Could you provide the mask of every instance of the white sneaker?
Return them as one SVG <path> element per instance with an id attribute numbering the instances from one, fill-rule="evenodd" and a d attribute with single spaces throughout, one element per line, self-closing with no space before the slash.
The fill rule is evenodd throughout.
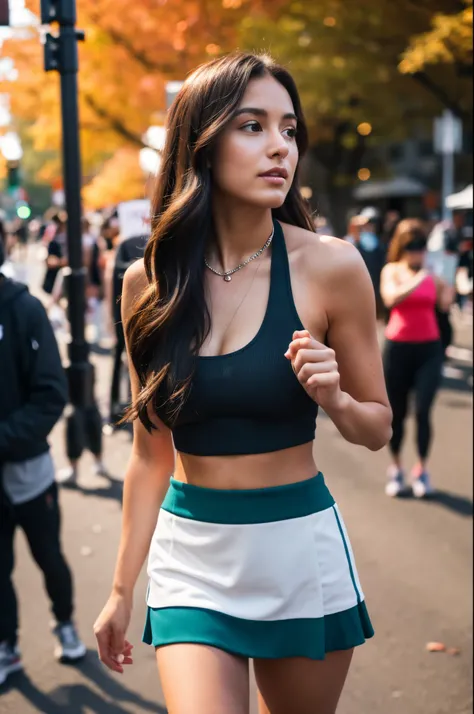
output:
<path id="1" fill-rule="evenodd" d="M 386 495 L 393 498 L 399 496 L 401 492 L 405 489 L 405 479 L 403 471 L 392 464 L 387 471 L 387 482 L 385 487 L 385 491 Z"/>
<path id="2" fill-rule="evenodd" d="M 434 490 L 431 484 L 429 474 L 425 471 L 412 480 L 412 491 L 415 498 L 423 499 L 433 494 Z"/>
<path id="3" fill-rule="evenodd" d="M 94 471 L 95 475 L 100 476 L 106 477 L 106 478 L 110 477 L 109 471 L 108 470 L 104 463 L 101 460 L 100 462 L 96 462 L 94 465 Z"/>
<path id="4" fill-rule="evenodd" d="M 54 651 L 55 658 L 62 662 L 73 662 L 82 659 L 85 655 L 87 651 L 86 647 L 79 637 L 76 629 L 73 623 L 69 622 L 65 623 L 60 623 L 56 624 L 53 630 L 53 634 L 58 638 L 58 644 Z"/>
<path id="5" fill-rule="evenodd" d="M 2 685 L 6 680 L 8 676 L 23 669 L 20 652 L 16 646 L 14 647 L 5 641 L 0 644 L 0 685 Z"/>
<path id="6" fill-rule="evenodd" d="M 66 467 L 58 471 L 56 475 L 56 482 L 60 485 L 76 485 L 78 478 L 78 472 L 77 468 L 70 467 Z"/>

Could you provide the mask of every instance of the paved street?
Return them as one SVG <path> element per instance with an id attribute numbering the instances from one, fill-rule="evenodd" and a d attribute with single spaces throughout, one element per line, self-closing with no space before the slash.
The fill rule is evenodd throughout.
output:
<path id="1" fill-rule="evenodd" d="M 435 442 L 432 455 L 432 476 L 439 493 L 430 502 L 417 502 L 409 498 L 393 501 L 386 498 L 383 491 L 386 452 L 372 453 L 344 442 L 324 414 L 319 421 L 316 444 L 318 462 L 343 512 L 350 534 L 377 636 L 357 652 L 339 710 L 340 714 L 468 714 L 472 708 L 471 678 L 472 656 L 472 412 L 471 325 L 457 325 L 454 356 L 435 410 Z M 62 490 L 64 547 L 75 575 L 78 625 L 90 651 L 85 661 L 77 668 L 60 666 L 52 660 L 53 641 L 49 629 L 48 605 L 39 576 L 20 533 L 16 545 L 17 565 L 15 579 L 21 603 L 21 640 L 26 673 L 14 676 L 0 692 L 0 714 L 19 714 L 130 714 L 165 713 L 152 649 L 139 643 L 145 611 L 145 575 L 138 582 L 130 639 L 135 645 L 135 665 L 121 677 L 110 674 L 97 662 L 91 625 L 108 595 L 120 529 L 122 480 L 131 438 L 123 432 L 105 438 L 105 460 L 114 478 L 110 480 L 92 475 L 89 455 L 82 460 L 79 488 Z M 103 407 L 108 385 L 109 357 L 95 357 L 98 370 L 97 390 Z M 53 451 L 58 467 L 65 466 L 62 423 L 52 435 Z M 427 653 L 425 643 L 435 640 L 460 649 L 459 656 Z M 415 459 L 410 428 L 406 448 L 407 466 Z M 252 714 L 256 711 L 252 692 Z"/>

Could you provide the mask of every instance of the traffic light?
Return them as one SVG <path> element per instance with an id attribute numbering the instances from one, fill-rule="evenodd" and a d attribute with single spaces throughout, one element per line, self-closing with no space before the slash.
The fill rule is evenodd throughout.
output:
<path id="1" fill-rule="evenodd" d="M 23 220 L 28 220 L 30 217 L 32 212 L 29 204 L 25 201 L 18 201 L 16 205 L 16 213 L 19 218 Z"/>
<path id="2" fill-rule="evenodd" d="M 0 26 L 9 26 L 9 0 L 0 0 Z"/>
<path id="3" fill-rule="evenodd" d="M 53 23 L 59 23 L 60 30 L 58 34 L 46 33 L 44 40 L 44 63 L 45 71 L 57 71 L 61 74 L 75 74 L 78 70 L 77 41 L 85 41 L 85 32 L 75 29 L 76 17 L 76 5 L 75 0 L 41 0 L 41 21 L 44 26 Z"/>
<path id="4" fill-rule="evenodd" d="M 7 183 L 8 189 L 13 190 L 17 189 L 21 185 L 20 176 L 20 165 L 19 161 L 15 161 L 9 160 L 7 163 Z"/>
<path id="5" fill-rule="evenodd" d="M 76 22 L 76 9 L 75 0 L 41 0 L 41 23 L 44 25 L 56 22 L 64 26 L 67 25 L 74 25 Z"/>

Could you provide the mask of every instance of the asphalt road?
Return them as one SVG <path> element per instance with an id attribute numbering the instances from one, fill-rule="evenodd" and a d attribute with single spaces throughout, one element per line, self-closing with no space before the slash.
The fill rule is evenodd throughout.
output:
<path id="1" fill-rule="evenodd" d="M 472 325 L 457 322 L 455 355 L 435 408 L 435 441 L 432 454 L 432 475 L 439 494 L 427 503 L 408 498 L 393 501 L 384 497 L 383 488 L 387 457 L 385 452 L 372 453 L 344 442 L 324 414 L 319 421 L 316 445 L 319 463 L 344 515 L 351 537 L 367 601 L 377 636 L 357 651 L 339 709 L 339 714 L 467 714 L 472 711 L 472 394 Z M 82 460 L 79 488 L 62 490 L 64 548 L 75 576 L 78 626 L 90 652 L 78 668 L 57 665 L 52 658 L 53 640 L 49 630 L 50 615 L 39 572 L 31 560 L 22 533 L 17 537 L 15 578 L 21 605 L 21 642 L 26 673 L 12 676 L 0 692 L 0 714 L 129 714 L 166 713 L 152 650 L 140 643 L 145 610 L 146 579 L 143 573 L 137 587 L 130 639 L 135 645 L 135 665 L 121 677 L 108 673 L 96 659 L 92 624 L 108 595 L 120 530 L 122 477 L 130 446 L 129 435 L 123 432 L 105 438 L 105 460 L 113 476 L 110 480 L 93 475 L 89 455 Z M 97 357 L 99 399 L 103 401 L 108 387 L 109 357 Z M 58 467 L 64 466 L 63 425 L 59 424 L 52 437 L 53 453 Z M 428 653 L 425 648 L 428 641 L 440 641 L 461 651 L 458 656 Z M 406 442 L 407 466 L 415 460 L 411 427 Z M 250 710 L 256 714 L 254 690 Z"/>

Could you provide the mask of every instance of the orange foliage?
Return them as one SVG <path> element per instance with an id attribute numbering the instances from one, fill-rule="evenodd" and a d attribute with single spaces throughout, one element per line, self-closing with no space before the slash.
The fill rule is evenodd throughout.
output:
<path id="1" fill-rule="evenodd" d="M 143 198 L 145 194 L 145 180 L 139 164 L 138 150 L 129 147 L 125 147 L 115 153 L 113 157 L 104 163 L 102 170 L 83 190 L 83 201 L 86 209 L 98 209 L 104 206 L 122 201 Z"/>
<path id="2" fill-rule="evenodd" d="M 86 42 L 80 44 L 79 100 L 81 132 L 81 150 L 84 175 L 94 176 L 104 168 L 109 178 L 124 176 L 122 191 L 125 198 L 134 193 L 135 175 L 129 186 L 124 172 L 118 169 L 120 162 L 130 169 L 130 152 L 121 151 L 125 147 L 133 147 L 136 153 L 143 145 L 143 136 L 150 125 L 163 123 L 166 108 L 165 87 L 166 80 L 180 80 L 199 63 L 213 56 L 233 49 L 238 45 L 239 27 L 244 18 L 271 17 L 281 6 L 283 0 L 132 0 L 78 0 L 78 27 L 86 31 Z M 0 90 L 11 93 L 12 113 L 28 124 L 28 132 L 37 151 L 58 150 L 58 160 L 55 165 L 48 164 L 41 173 L 49 178 L 60 173 L 60 100 L 58 75 L 54 73 L 44 74 L 43 55 L 37 28 L 32 28 L 30 39 L 13 39 L 4 44 L 3 53 L 12 57 L 19 72 L 18 80 L 12 83 L 0 82 Z M 26 0 L 27 7 L 35 14 L 39 14 L 39 0 Z M 88 200 L 92 202 L 92 193 L 102 195 L 101 181 L 97 179 L 94 191 L 87 191 Z"/>

